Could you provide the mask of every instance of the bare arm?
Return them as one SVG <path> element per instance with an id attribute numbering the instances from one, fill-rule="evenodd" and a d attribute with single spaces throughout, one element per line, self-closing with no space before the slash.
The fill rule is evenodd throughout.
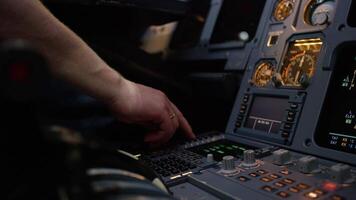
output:
<path id="1" fill-rule="evenodd" d="M 123 77 L 117 72 L 111 68 L 83 41 L 75 34 L 48 11 L 39 0 L 0 0 L 0 38 L 22 38 L 30 41 L 40 52 L 46 56 L 50 63 L 50 69 L 53 74 L 59 78 L 67 81 L 79 88 L 88 94 L 106 103 L 112 110 L 119 120 L 146 125 L 157 128 L 147 134 L 145 140 L 154 145 L 158 145 L 169 140 L 178 127 L 189 137 L 193 138 L 195 137 L 189 124 L 177 107 L 161 92 L 152 88 L 131 82 Z"/>
<path id="2" fill-rule="evenodd" d="M 123 78 L 121 75 L 112 69 L 99 57 L 76 35 L 57 19 L 44 7 L 40 1 L 36 0 L 0 0 L 0 37 L 9 38 L 23 38 L 29 40 L 37 47 L 39 51 L 47 57 L 50 63 L 51 70 L 54 75 L 71 83 L 80 88 L 89 94 L 105 101 L 114 97 Z"/>

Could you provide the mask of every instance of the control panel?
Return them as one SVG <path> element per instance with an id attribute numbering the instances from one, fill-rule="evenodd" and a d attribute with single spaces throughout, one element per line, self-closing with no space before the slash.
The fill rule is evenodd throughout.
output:
<path id="1" fill-rule="evenodd" d="M 235 100 L 225 133 L 215 133 L 198 136 L 197 140 L 164 151 L 144 154 L 141 157 L 144 162 L 153 167 L 168 186 L 173 195 L 179 199 L 328 199 L 333 200 L 354 199 L 356 194 L 356 71 L 356 33 L 355 22 L 356 0 L 267 0 L 252 48 L 247 57 L 246 66 L 237 66 L 236 69 L 245 69 L 240 89 Z"/>
<path id="2" fill-rule="evenodd" d="M 162 178 L 169 188 L 173 196 L 179 199 L 292 199 L 330 199 L 335 200 L 352 199 L 356 188 L 356 168 L 348 164 L 335 162 L 318 157 L 264 144 L 237 138 L 235 136 L 219 133 L 212 133 L 203 135 L 194 141 L 183 144 L 172 149 L 140 155 L 141 160 L 153 169 Z"/>

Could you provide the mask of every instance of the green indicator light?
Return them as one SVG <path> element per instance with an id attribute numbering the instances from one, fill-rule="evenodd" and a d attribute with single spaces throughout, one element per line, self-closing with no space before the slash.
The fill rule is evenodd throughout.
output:
<path id="1" fill-rule="evenodd" d="M 217 146 L 214 148 L 219 149 L 221 148 Z"/>
<path id="2" fill-rule="evenodd" d="M 239 149 L 244 151 L 245 150 L 247 149 L 240 147 Z"/>
<path id="3" fill-rule="evenodd" d="M 231 146 L 236 149 L 238 148 L 238 146 L 234 145 Z"/>
<path id="4" fill-rule="evenodd" d="M 216 152 L 219 152 L 217 153 L 224 154 L 224 152 L 220 150 Z"/>
<path id="5" fill-rule="evenodd" d="M 226 147 L 226 149 L 230 150 L 234 150 L 233 149 L 232 147 Z"/>
<path id="6" fill-rule="evenodd" d="M 211 151 L 215 151 L 215 149 L 214 148 L 210 148 Z"/>
<path id="7" fill-rule="evenodd" d="M 209 150 L 205 149 L 203 150 L 207 153 L 211 152 Z"/>

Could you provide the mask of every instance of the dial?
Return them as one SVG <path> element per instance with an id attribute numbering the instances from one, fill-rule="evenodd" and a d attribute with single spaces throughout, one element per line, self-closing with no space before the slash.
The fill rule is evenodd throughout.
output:
<path id="1" fill-rule="evenodd" d="M 312 55 L 306 54 L 306 52 L 297 55 L 293 57 L 289 60 L 289 63 L 282 73 L 282 79 L 284 84 L 291 85 L 297 85 L 301 84 L 309 79 L 313 76 L 315 69 L 315 61 Z"/>
<path id="2" fill-rule="evenodd" d="M 253 82 L 255 86 L 262 87 L 266 86 L 271 80 L 275 73 L 275 67 L 269 62 L 263 62 L 257 67 L 253 76 Z"/>
<path id="3" fill-rule="evenodd" d="M 292 14 L 294 7 L 294 2 L 291 0 L 280 0 L 276 6 L 275 8 L 274 15 L 275 20 L 279 21 L 283 21 L 284 20 L 289 16 Z"/>
<path id="4" fill-rule="evenodd" d="M 323 25 L 328 24 L 332 22 L 335 14 L 335 4 L 334 0 L 311 0 L 307 6 L 305 10 L 305 14 L 304 19 L 305 17 L 305 22 L 313 26 Z"/>
<path id="5" fill-rule="evenodd" d="M 322 44 L 321 38 L 313 38 L 311 39 L 305 39 L 292 41 L 290 42 L 281 67 L 280 70 L 281 84 L 282 86 L 301 87 L 299 86 L 305 87 L 309 84 L 309 80 L 314 76 L 317 61 Z"/>

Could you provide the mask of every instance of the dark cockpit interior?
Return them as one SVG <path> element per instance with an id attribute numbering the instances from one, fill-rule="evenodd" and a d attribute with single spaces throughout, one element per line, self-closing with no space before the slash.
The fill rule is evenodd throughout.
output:
<path id="1" fill-rule="evenodd" d="M 191 125 L 196 136 L 194 140 L 186 139 L 180 130 L 165 144 L 157 148 L 152 148 L 143 141 L 148 129 L 142 126 L 118 120 L 103 103 L 51 74 L 45 56 L 33 50 L 31 42 L 20 38 L 0 38 L 0 108 L 2 112 L 0 131 L 3 135 L 5 156 L 4 181 L 4 199 L 111 199 L 244 199 L 248 200 L 277 199 L 303 199 L 348 200 L 355 199 L 356 187 L 356 0 L 116 0 L 42 0 L 43 4 L 62 22 L 79 36 L 111 67 L 130 80 L 163 91 L 182 112 Z"/>

